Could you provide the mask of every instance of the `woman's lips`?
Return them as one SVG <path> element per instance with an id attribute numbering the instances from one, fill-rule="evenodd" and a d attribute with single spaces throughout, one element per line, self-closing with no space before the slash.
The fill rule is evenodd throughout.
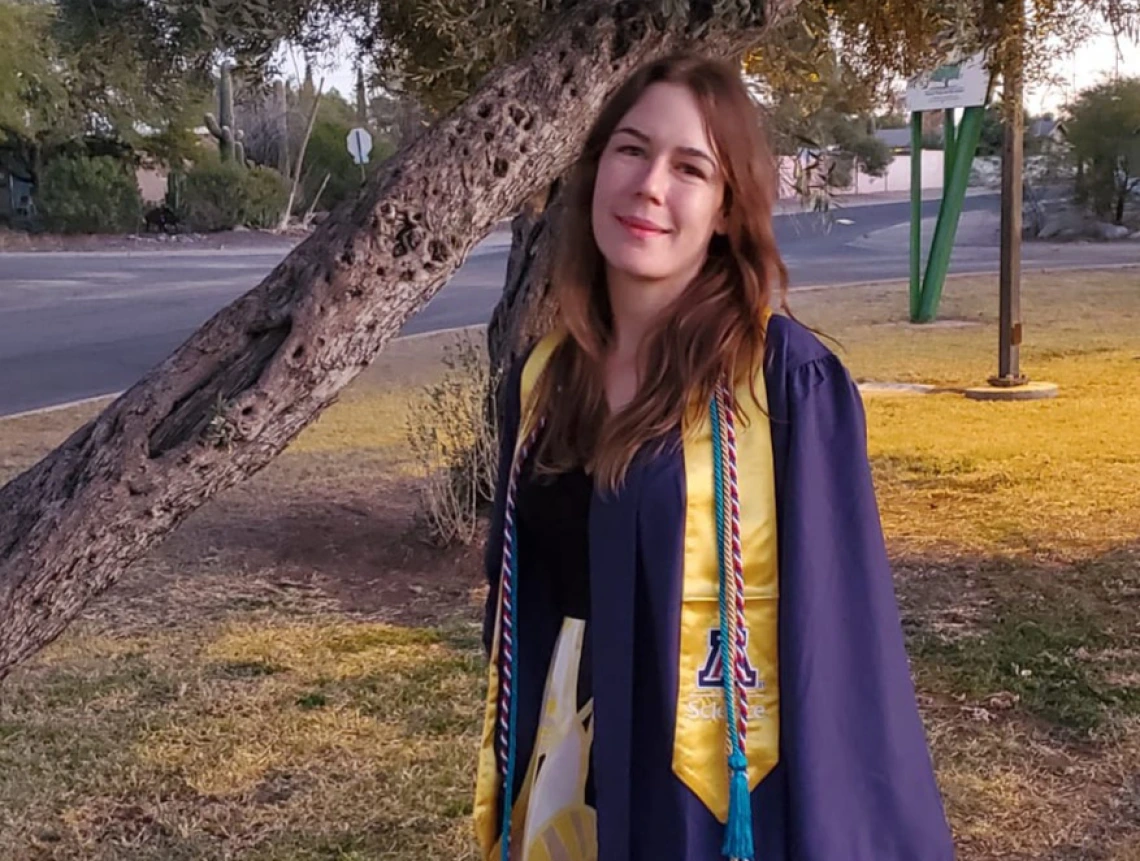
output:
<path id="1" fill-rule="evenodd" d="M 636 217 L 628 216 L 616 216 L 616 220 L 629 232 L 634 236 L 640 239 L 644 239 L 667 234 L 669 231 L 650 221 Z"/>

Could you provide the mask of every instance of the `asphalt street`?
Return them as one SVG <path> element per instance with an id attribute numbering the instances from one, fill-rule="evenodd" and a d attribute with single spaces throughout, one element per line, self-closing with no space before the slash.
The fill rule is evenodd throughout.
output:
<path id="1" fill-rule="evenodd" d="M 245 250 L 101 252 L 0 254 L 0 416 L 123 390 L 176 348 L 205 320 L 258 283 L 288 253 L 288 245 L 268 249 Z M 910 206 L 904 202 L 841 208 L 828 224 L 813 214 L 782 215 L 776 219 L 779 244 L 790 269 L 792 289 L 908 277 L 908 248 L 904 233 Z M 441 292 L 404 327 L 405 335 L 487 322 L 499 296 L 505 272 L 509 235 L 500 229 L 479 246 Z M 1130 242 L 1127 247 L 1090 244 L 1063 246 L 1025 245 L 1024 268 L 1063 268 L 1138 260 L 1140 249 Z M 997 244 L 981 244 L 955 248 L 951 272 L 997 271 Z M 997 212 L 996 194 L 967 197 L 967 212 Z M 924 217 L 937 215 L 938 200 L 924 203 Z"/>

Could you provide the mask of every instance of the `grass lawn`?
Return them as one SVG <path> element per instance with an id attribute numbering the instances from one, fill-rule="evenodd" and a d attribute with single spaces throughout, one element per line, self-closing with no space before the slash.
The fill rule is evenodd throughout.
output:
<path id="1" fill-rule="evenodd" d="M 56 642 L 0 685 L 0 859 L 342 861 L 474 858 L 468 819 L 484 677 L 477 622 L 482 596 L 478 547 L 442 551 L 425 544 L 415 516 L 415 476 L 403 429 L 412 393 L 433 378 L 446 338 L 397 342 L 273 465 L 199 510 L 150 557 L 136 564 Z M 905 285 L 885 285 L 795 294 L 795 313 L 837 340 L 840 353 L 859 380 L 934 383 L 938 394 L 866 394 L 871 452 L 924 716 L 962 860 L 1140 861 L 1140 270 L 1025 277 L 1023 370 L 1061 385 L 1056 401 L 1014 404 L 968 402 L 955 390 L 984 382 L 996 365 L 996 278 L 951 279 L 938 326 L 915 327 L 905 323 Z M 98 407 L 90 406 L 0 422 L 0 481 L 33 462 Z"/>

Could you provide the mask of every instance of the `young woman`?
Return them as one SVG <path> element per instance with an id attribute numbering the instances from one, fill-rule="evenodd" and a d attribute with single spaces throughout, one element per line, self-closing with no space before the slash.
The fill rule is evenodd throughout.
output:
<path id="1" fill-rule="evenodd" d="M 593 127 L 569 187 L 554 276 L 561 314 L 557 330 L 536 345 L 512 375 L 488 559 L 490 590 L 485 630 L 490 680 L 474 811 L 483 858 L 525 861 L 710 861 L 722 857 L 776 861 L 949 861 L 954 853 L 916 704 L 868 465 L 861 399 L 843 365 L 808 331 L 785 314 L 786 273 L 772 234 L 775 171 L 755 107 L 733 68 L 691 56 L 676 56 L 644 66 L 614 95 Z"/>

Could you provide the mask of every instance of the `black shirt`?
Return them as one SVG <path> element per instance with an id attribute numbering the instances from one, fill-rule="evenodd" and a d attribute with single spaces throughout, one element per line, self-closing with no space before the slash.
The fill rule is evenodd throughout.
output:
<path id="1" fill-rule="evenodd" d="M 554 476 L 534 476 L 526 469 L 517 490 L 516 509 L 520 560 L 525 559 L 525 569 L 547 579 L 556 605 L 563 616 L 589 620 L 589 587 L 588 524 L 593 482 L 582 468 Z"/>
<path id="2" fill-rule="evenodd" d="M 556 609 L 564 616 L 586 621 L 578 682 L 578 707 L 583 707 L 592 697 L 592 651 L 590 641 L 589 516 L 594 480 L 581 468 L 553 476 L 533 476 L 529 469 L 524 470 L 517 489 L 516 510 L 519 560 L 526 577 L 544 577 Z M 592 784 L 587 795 L 592 799 Z"/>

